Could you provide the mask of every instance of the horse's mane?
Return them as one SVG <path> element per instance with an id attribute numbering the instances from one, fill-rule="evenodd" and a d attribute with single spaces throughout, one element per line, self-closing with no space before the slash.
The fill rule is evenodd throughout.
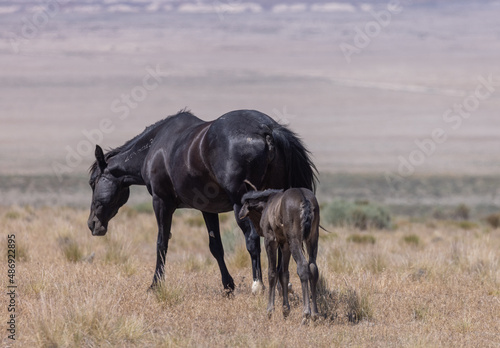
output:
<path id="1" fill-rule="evenodd" d="M 180 110 L 180 111 L 173 115 L 167 116 L 166 118 L 162 119 L 151 125 L 146 127 L 143 132 L 142 132 L 126 142 L 122 145 L 115 148 L 110 148 L 105 155 L 105 159 L 106 161 L 116 155 L 131 148 L 141 139 L 148 134 L 152 132 L 163 125 L 172 118 L 178 116 L 182 114 L 186 114 L 194 116 L 187 108 L 185 108 Z M 94 161 L 92 165 L 90 166 L 89 171 L 90 173 L 94 172 L 98 165 L 97 161 Z"/>

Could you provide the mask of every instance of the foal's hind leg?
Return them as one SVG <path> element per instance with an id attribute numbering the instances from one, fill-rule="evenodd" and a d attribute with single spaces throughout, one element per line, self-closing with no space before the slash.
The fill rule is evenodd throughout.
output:
<path id="1" fill-rule="evenodd" d="M 312 311 L 311 315 L 314 320 L 318 317 L 317 298 L 317 285 L 319 278 L 319 272 L 317 267 L 316 260 L 318 248 L 318 224 L 312 232 L 316 232 L 311 234 L 309 241 L 307 243 L 307 250 L 309 257 L 310 287 L 311 291 L 312 303 Z"/>
<path id="2" fill-rule="evenodd" d="M 291 254 L 290 249 L 288 244 L 283 244 L 280 248 L 282 256 L 281 265 L 278 265 L 278 273 L 280 282 L 282 285 L 281 289 L 282 293 L 283 301 L 283 316 L 285 317 L 289 316 L 290 308 L 288 297 L 288 288 L 287 284 L 289 283 L 289 265 Z"/>
<path id="3" fill-rule="evenodd" d="M 224 260 L 224 252 L 220 234 L 219 222 L 218 218 L 218 214 L 210 213 L 203 212 L 203 216 L 208 230 L 209 236 L 209 247 L 212 254 L 217 261 L 221 274 L 222 278 L 222 282 L 225 290 L 232 292 L 235 287 L 233 279 L 229 273 Z"/>
<path id="4" fill-rule="evenodd" d="M 319 274 L 317 266 L 314 260 L 312 263 L 310 260 L 309 267 L 310 276 L 309 280 L 311 292 L 312 302 L 311 315 L 313 320 L 314 320 L 318 317 L 317 298 L 317 283 L 319 278 Z"/>
<path id="5" fill-rule="evenodd" d="M 297 272 L 301 281 L 303 300 L 303 306 L 304 310 L 303 313 L 306 318 L 310 317 L 311 312 L 310 308 L 308 284 L 309 280 L 309 263 L 305 258 L 302 252 L 300 245 L 296 243 L 291 243 L 290 247 L 293 257 L 297 264 Z"/>

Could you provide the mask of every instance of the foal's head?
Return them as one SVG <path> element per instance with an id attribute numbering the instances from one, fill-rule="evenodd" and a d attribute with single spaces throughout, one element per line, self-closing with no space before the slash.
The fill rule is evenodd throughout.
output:
<path id="1" fill-rule="evenodd" d="M 271 197 L 279 193 L 283 192 L 283 190 L 268 189 L 263 191 L 251 191 L 244 194 L 242 198 L 242 207 L 239 214 L 240 219 L 246 218 L 250 213 L 250 211 L 255 211 L 261 214 L 263 210 Z"/>

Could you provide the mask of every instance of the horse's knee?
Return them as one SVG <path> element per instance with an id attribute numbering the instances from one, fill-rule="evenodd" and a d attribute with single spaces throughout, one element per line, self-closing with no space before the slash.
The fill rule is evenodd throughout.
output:
<path id="1" fill-rule="evenodd" d="M 260 254 L 260 238 L 257 234 L 253 234 L 251 233 L 250 235 L 246 237 L 246 246 L 247 250 L 252 256 L 255 255 Z"/>

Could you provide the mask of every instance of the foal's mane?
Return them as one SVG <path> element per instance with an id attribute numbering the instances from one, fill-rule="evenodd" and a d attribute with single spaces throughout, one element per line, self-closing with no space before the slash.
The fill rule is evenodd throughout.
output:
<path id="1" fill-rule="evenodd" d="M 264 198 L 268 198 L 268 197 L 284 191 L 281 189 L 267 189 L 263 191 L 250 191 L 246 193 L 242 196 L 242 203 L 247 200 L 251 199 L 252 200 L 260 200 Z"/>
<path id="2" fill-rule="evenodd" d="M 192 116 L 195 116 L 187 108 L 180 110 L 180 111 L 174 115 L 167 116 L 166 118 L 162 119 L 151 125 L 146 127 L 143 132 L 142 132 L 126 142 L 122 145 L 115 148 L 109 149 L 105 156 L 106 161 L 116 155 L 131 148 L 141 139 L 151 133 L 159 127 L 163 125 L 172 118 L 180 115 L 185 114 Z M 89 171 L 90 173 L 94 172 L 98 165 L 97 160 L 90 166 Z"/>

